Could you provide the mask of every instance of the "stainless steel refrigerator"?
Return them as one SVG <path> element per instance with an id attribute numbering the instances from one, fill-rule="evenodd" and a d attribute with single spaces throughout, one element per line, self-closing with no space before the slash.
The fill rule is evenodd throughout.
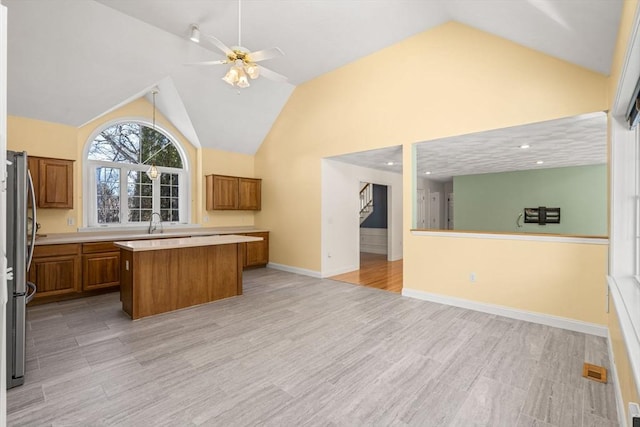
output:
<path id="1" fill-rule="evenodd" d="M 23 384 L 24 380 L 25 364 L 26 304 L 34 297 L 37 287 L 26 279 L 33 254 L 35 240 L 36 222 L 36 207 L 33 183 L 28 168 L 28 158 L 26 152 L 7 151 L 7 213 L 6 242 L 8 266 L 10 270 L 7 282 L 7 293 L 8 297 L 6 314 L 7 336 L 6 354 L 7 371 L 7 389 Z M 31 215 L 28 216 L 28 200 L 31 200 Z"/>

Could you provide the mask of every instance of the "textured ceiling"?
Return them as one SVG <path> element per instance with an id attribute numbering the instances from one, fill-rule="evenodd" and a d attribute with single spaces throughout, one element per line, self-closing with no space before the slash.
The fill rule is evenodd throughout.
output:
<path id="1" fill-rule="evenodd" d="M 609 72 L 623 0 L 340 0 L 244 0 L 242 17 L 242 44 L 252 51 L 277 45 L 286 53 L 285 57 L 264 61 L 265 66 L 289 77 L 289 83 L 277 83 L 261 78 L 240 93 L 220 80 L 226 67 L 186 67 L 185 63 L 221 58 L 219 52 L 209 44 L 196 45 L 188 40 L 188 30 L 191 23 L 198 23 L 203 33 L 213 35 L 229 45 L 236 45 L 238 34 L 237 0 L 1 0 L 9 8 L 8 37 L 8 114 L 79 126 L 123 104 L 146 94 L 156 85 L 169 88 L 158 95 L 158 108 L 194 145 L 252 154 L 257 150 L 296 85 L 450 20 L 455 20 L 604 74 Z"/>
<path id="2" fill-rule="evenodd" d="M 416 171 L 419 177 L 441 181 L 448 181 L 454 176 L 535 169 L 600 164 L 607 162 L 606 137 L 606 113 L 595 113 L 574 117 L 429 141 L 416 144 Z M 387 148 L 332 157 L 332 159 L 371 168 L 402 173 L 402 147 Z M 529 144 L 529 149 L 520 147 Z"/>

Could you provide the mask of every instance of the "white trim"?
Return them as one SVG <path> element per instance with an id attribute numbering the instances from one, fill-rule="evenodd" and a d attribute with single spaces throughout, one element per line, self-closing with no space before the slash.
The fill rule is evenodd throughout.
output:
<path id="1" fill-rule="evenodd" d="M 430 293 L 419 290 L 404 287 L 401 295 L 409 297 L 472 310 L 498 315 L 509 318 L 531 322 L 559 328 L 603 337 L 607 336 L 608 330 L 606 326 L 572 319 L 540 313 L 527 311 L 494 304 L 484 303 L 443 295 Z"/>
<path id="2" fill-rule="evenodd" d="M 483 233 L 461 232 L 436 231 L 422 230 L 411 230 L 412 235 L 417 236 L 447 237 L 460 238 L 472 238 L 498 240 L 534 241 L 546 242 L 567 243 L 592 244 L 597 245 L 609 245 L 609 239 L 605 238 L 576 237 L 552 235 L 541 235 L 509 234 L 501 234 Z"/>
<path id="3" fill-rule="evenodd" d="M 387 260 L 391 262 L 401 260 L 403 259 L 403 255 L 401 254 L 395 254 L 397 255 L 393 257 L 389 256 Z"/>
<path id="4" fill-rule="evenodd" d="M 633 315 L 638 313 L 639 306 L 637 304 L 638 298 L 640 294 L 640 288 L 632 277 L 626 278 L 616 278 L 609 276 L 607 278 L 610 296 L 613 300 L 616 311 L 624 345 L 625 345 L 634 381 L 636 385 L 636 390 L 640 395 L 640 336 L 636 330 L 633 321 Z"/>
<path id="5" fill-rule="evenodd" d="M 357 265 L 354 265 L 346 267 L 327 272 L 322 272 L 321 278 L 327 278 L 338 275 L 355 271 L 359 270 L 359 266 Z"/>
<path id="6" fill-rule="evenodd" d="M 638 76 L 629 75 L 638 71 L 637 50 L 640 49 L 640 5 L 635 10 L 633 25 L 627 44 L 625 52 L 625 57 L 621 73 L 617 84 L 617 88 L 613 104 L 613 115 L 618 116 L 622 116 L 626 115 L 630 100 L 629 97 L 632 95 Z"/>
<path id="7" fill-rule="evenodd" d="M 282 271 L 299 274 L 316 278 L 323 278 L 320 272 L 312 270 L 295 267 L 282 264 L 275 263 L 269 262 L 266 267 Z"/>
<path id="8" fill-rule="evenodd" d="M 624 407 L 624 402 L 621 391 L 620 384 L 615 361 L 614 356 L 611 337 L 609 328 L 607 331 L 607 341 L 608 355 L 610 363 L 610 377 L 613 376 L 614 380 L 614 392 L 615 392 L 618 420 L 625 420 L 620 422 L 622 427 L 628 426 L 627 425 L 626 413 Z"/>

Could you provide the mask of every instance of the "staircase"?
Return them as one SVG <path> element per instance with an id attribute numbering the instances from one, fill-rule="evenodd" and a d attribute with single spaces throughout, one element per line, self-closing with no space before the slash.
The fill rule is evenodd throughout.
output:
<path id="1" fill-rule="evenodd" d="M 373 200 L 373 185 L 370 183 L 366 183 L 360 191 L 359 198 L 360 196 L 360 214 L 359 212 L 360 220 L 360 225 L 370 216 L 374 209 Z"/>

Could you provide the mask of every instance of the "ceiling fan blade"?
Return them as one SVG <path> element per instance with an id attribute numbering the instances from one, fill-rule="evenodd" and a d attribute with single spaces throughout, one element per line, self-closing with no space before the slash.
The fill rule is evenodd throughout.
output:
<path id="1" fill-rule="evenodd" d="M 193 63 L 188 63 L 183 65 L 194 66 L 200 66 L 205 65 L 203 66 L 226 64 L 230 62 L 227 60 L 211 60 L 213 61 L 208 61 Z"/>
<path id="2" fill-rule="evenodd" d="M 230 55 L 234 55 L 234 52 L 227 46 L 222 42 L 216 38 L 210 35 L 206 35 L 206 36 L 211 42 L 211 43 L 223 52 L 228 56 Z"/>
<path id="3" fill-rule="evenodd" d="M 270 48 L 261 50 L 254 52 L 250 52 L 248 55 L 252 62 L 257 62 L 276 57 L 284 56 L 284 52 L 280 49 L 276 47 Z"/>
<path id="4" fill-rule="evenodd" d="M 279 82 L 288 82 L 288 78 L 287 77 L 282 75 L 262 66 L 258 66 L 260 71 L 260 75 L 268 79 Z"/>

